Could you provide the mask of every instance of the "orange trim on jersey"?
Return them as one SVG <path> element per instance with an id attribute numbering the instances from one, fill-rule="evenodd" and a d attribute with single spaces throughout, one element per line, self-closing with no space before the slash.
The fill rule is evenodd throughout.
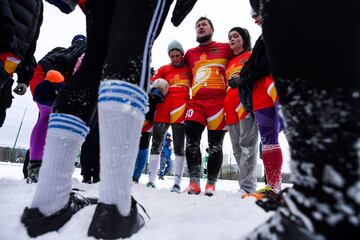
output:
<path id="1" fill-rule="evenodd" d="M 207 126 L 209 130 L 219 130 L 218 128 L 223 122 L 224 115 L 223 111 L 223 107 L 221 110 L 212 116 L 207 119 Z"/>
<path id="2" fill-rule="evenodd" d="M 174 109 L 174 110 L 170 112 L 170 124 L 175 123 L 179 120 L 179 119 L 184 118 L 186 109 L 186 103 L 184 103 L 184 104 L 176 109 Z"/>

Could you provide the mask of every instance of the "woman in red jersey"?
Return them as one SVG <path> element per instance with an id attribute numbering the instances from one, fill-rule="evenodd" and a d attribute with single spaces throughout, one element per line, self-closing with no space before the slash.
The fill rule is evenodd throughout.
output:
<path id="1" fill-rule="evenodd" d="M 225 122 L 228 128 L 233 150 L 234 156 L 238 165 L 239 173 L 239 180 L 238 178 L 241 193 L 251 193 L 255 191 L 256 187 L 256 171 L 258 140 L 258 130 L 253 112 L 246 112 L 239 98 L 238 91 L 235 83 L 239 77 L 240 71 L 250 56 L 251 44 L 250 35 L 246 29 L 238 27 L 233 27 L 228 34 L 230 48 L 233 50 L 235 57 L 228 62 L 226 69 L 226 77 L 229 87 L 228 87 L 224 103 Z"/>

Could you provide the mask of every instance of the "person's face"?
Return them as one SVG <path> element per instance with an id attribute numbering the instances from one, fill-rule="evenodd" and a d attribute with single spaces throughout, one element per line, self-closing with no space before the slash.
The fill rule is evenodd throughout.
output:
<path id="1" fill-rule="evenodd" d="M 202 20 L 198 22 L 197 21 L 195 28 L 196 29 L 196 33 L 197 41 L 200 43 L 205 42 L 211 39 L 214 31 L 213 30 L 210 25 L 208 21 L 206 20 Z"/>
<path id="2" fill-rule="evenodd" d="M 254 22 L 260 26 L 262 25 L 262 19 L 261 15 L 255 14 L 251 17 L 256 21 Z"/>
<path id="3" fill-rule="evenodd" d="M 243 50 L 243 46 L 244 42 L 242 36 L 236 31 L 231 31 L 228 35 L 229 43 L 230 47 L 233 51 L 234 53 L 238 53 L 238 52 Z"/>
<path id="4" fill-rule="evenodd" d="M 170 59 L 172 64 L 176 66 L 181 64 L 182 62 L 183 57 L 182 53 L 178 50 L 175 49 L 171 51 L 170 50 L 169 55 Z"/>

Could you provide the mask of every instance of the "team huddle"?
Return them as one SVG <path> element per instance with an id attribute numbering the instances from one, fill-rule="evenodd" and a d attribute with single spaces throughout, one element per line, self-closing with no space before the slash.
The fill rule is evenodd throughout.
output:
<path id="1" fill-rule="evenodd" d="M 196 40 L 199 45 L 186 51 L 176 39 L 169 44 L 167 50 L 171 63 L 151 72 L 151 48 L 163 25 L 173 0 L 126 1 L 108 0 L 45 0 L 66 13 L 71 13 L 78 4 L 86 17 L 86 36 L 76 35 L 69 48 L 55 48 L 37 63 L 34 57 L 36 44 L 43 18 L 43 4 L 41 0 L 0 1 L 0 127 L 12 102 L 13 73 L 18 74 L 18 83 L 13 92 L 22 96 L 29 85 L 39 110 L 39 117 L 31 136 L 27 183 L 38 183 L 30 205 L 23 210 L 21 221 L 30 237 L 36 237 L 59 229 L 70 220 L 73 215 L 86 206 L 97 205 L 86 235 L 99 239 L 129 238 L 143 228 L 145 220 L 138 210 L 139 205 L 131 193 L 133 182 L 138 182 L 149 157 L 149 180 L 146 186 L 154 188 L 163 146 L 169 146 L 168 129 L 172 127 L 175 177 L 171 192 L 179 193 L 186 160 L 190 178 L 189 185 L 184 191 L 190 194 L 200 194 L 201 164 L 200 142 L 203 131 L 207 128 L 208 142 L 207 182 L 204 191 L 207 196 L 215 195 L 216 183 L 223 159 L 222 147 L 225 134 L 229 132 L 234 155 L 239 169 L 239 190 L 242 197 L 254 196 L 262 209 L 277 211 L 268 220 L 248 235 L 247 239 L 341 239 L 344 235 L 359 236 L 360 223 L 359 178 L 360 95 L 359 76 L 360 28 L 357 18 L 360 6 L 357 0 L 339 2 L 320 0 L 250 0 L 253 18 L 263 31 L 252 49 L 249 32 L 245 28 L 234 26 L 228 33 L 229 43 L 220 43 L 213 40 L 214 26 L 210 19 L 201 16 L 195 23 Z M 72 176 L 75 159 L 82 145 L 85 155 L 95 148 L 99 156 L 99 164 L 89 166 L 89 174 L 84 182 L 99 182 L 99 193 L 97 198 L 84 197 L 72 189 Z M 285 131 L 291 149 L 293 186 L 285 191 L 281 187 L 282 152 L 278 140 L 280 130 Z M 178 27 L 193 7 L 197 0 L 177 0 L 171 18 L 173 25 Z M 265 188 L 257 190 L 255 169 L 259 135 L 267 184 Z M 84 147 L 93 133 L 99 148 Z M 317 41 L 316 51 L 309 51 L 309 35 Z M 328 36 L 341 36 L 346 44 L 341 44 Z M 341 59 L 330 71 L 335 59 Z M 335 14 L 342 15 L 338 18 L 329 17 Z M 330 59 L 329 50 L 334 56 Z"/>

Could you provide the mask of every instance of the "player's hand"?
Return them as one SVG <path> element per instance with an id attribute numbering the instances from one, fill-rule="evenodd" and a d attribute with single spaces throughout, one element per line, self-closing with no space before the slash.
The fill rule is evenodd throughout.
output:
<path id="1" fill-rule="evenodd" d="M 151 98 L 152 98 L 155 103 L 160 103 L 164 102 L 165 98 L 164 94 L 158 89 L 157 88 L 153 88 L 150 90 L 150 94 L 149 94 Z"/>
<path id="2" fill-rule="evenodd" d="M 228 82 L 228 86 L 230 86 L 232 88 L 236 88 L 240 86 L 243 82 L 243 79 L 240 77 L 233 77 L 235 78 L 231 78 Z"/>

